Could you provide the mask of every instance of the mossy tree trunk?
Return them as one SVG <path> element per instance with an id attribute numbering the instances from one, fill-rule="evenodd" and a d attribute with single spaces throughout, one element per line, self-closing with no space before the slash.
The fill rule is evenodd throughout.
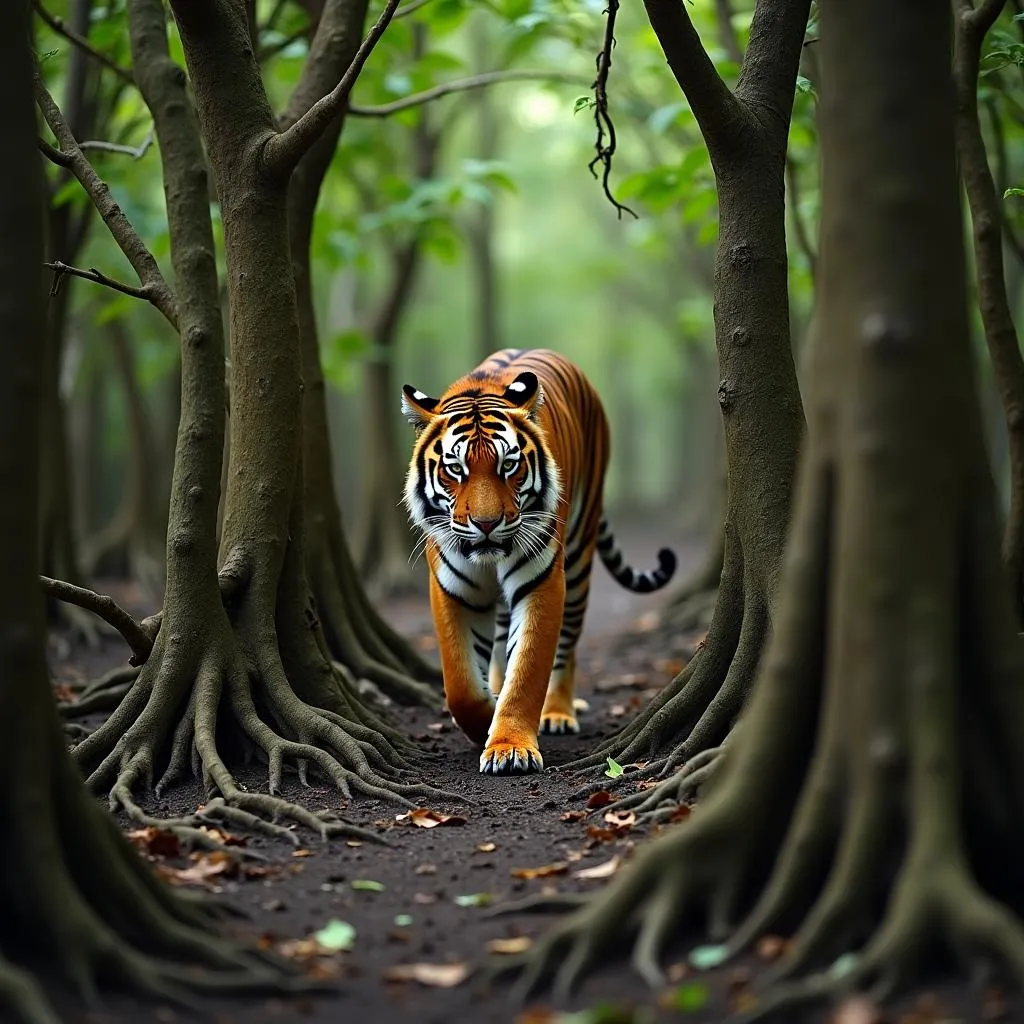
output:
<path id="1" fill-rule="evenodd" d="M 329 657 L 307 584 L 302 507 L 302 385 L 298 317 L 287 235 L 287 193 L 290 167 L 316 127 L 303 118 L 293 124 L 296 134 L 278 132 L 259 76 L 243 4 L 226 0 L 213 4 L 183 0 L 174 5 L 195 95 L 199 124 L 187 98 L 184 75 L 168 54 L 164 11 L 159 0 L 130 0 L 129 13 L 135 69 L 160 140 L 182 344 L 182 405 L 168 528 L 166 599 L 155 643 L 137 679 L 92 700 L 123 697 L 108 720 L 74 749 L 91 785 L 142 822 L 149 820 L 134 795 L 160 772 L 159 791 L 190 770 L 205 783 L 209 798 L 201 820 L 215 816 L 285 837 L 293 834 L 265 817 L 284 816 L 327 834 L 365 834 L 327 813 L 315 815 L 278 797 L 286 762 L 305 784 L 308 767 L 336 784 L 347 799 L 353 790 L 400 801 L 433 790 L 407 781 L 412 746 L 360 703 L 351 673 Z M 229 454 L 219 554 L 216 537 L 224 429 L 224 351 L 201 126 L 224 222 L 231 332 L 231 402 Z M 246 792 L 237 785 L 226 763 L 244 752 L 267 762 L 269 794 Z"/>
<path id="2" fill-rule="evenodd" d="M 969 340 L 949 58 L 951 21 L 946 1 L 894 6 L 885 0 L 821 0 L 823 205 L 818 324 L 828 324 L 813 340 L 809 428 L 773 638 L 750 706 L 727 749 L 710 794 L 690 821 L 646 846 L 614 884 L 534 946 L 525 987 L 554 971 L 564 989 L 602 953 L 621 947 L 623 920 L 636 922 L 634 964 L 652 984 L 662 980 L 658 960 L 667 942 L 697 918 L 724 948 L 712 952 L 718 963 L 771 933 L 793 936 L 750 1017 L 797 1020 L 795 1004 L 869 986 L 882 997 L 903 989 L 944 952 L 973 974 L 997 971 L 1017 985 L 1024 983 L 1024 895 L 1019 868 L 1024 851 L 1023 654 L 997 549 L 995 494 L 984 452 Z M 845 972 L 829 968 L 846 953 Z"/>
<path id="3" fill-rule="evenodd" d="M 350 551 L 334 489 L 325 384 L 319 357 L 319 340 L 312 289 L 311 252 L 314 218 L 322 183 L 340 140 L 344 124 L 344 110 L 333 119 L 293 172 L 288 193 L 288 231 L 298 310 L 303 379 L 303 461 L 309 580 L 330 652 L 359 678 L 366 678 L 400 699 L 430 700 L 414 680 L 439 683 L 439 670 L 427 665 L 410 646 L 386 624 L 368 600 Z M 312 104 L 329 93 L 356 55 L 367 14 L 368 0 L 330 0 L 317 11 L 317 29 L 303 74 L 282 120 L 285 125 L 294 123 Z"/>
<path id="4" fill-rule="evenodd" d="M 957 105 L 957 138 L 960 169 L 970 208 L 973 231 L 978 300 L 995 379 L 1004 410 L 1009 448 L 1010 501 L 1003 543 L 1003 556 L 1007 564 L 1020 618 L 1024 623 L 1024 367 L 1007 292 L 1003 255 L 1003 214 L 990 167 L 978 111 L 978 75 L 983 40 L 1005 5 L 1005 0 L 956 0 L 954 6 L 955 22 L 954 77 Z"/>
<path id="5" fill-rule="evenodd" d="M 688 100 L 708 147 L 718 186 L 720 220 L 714 283 L 714 310 L 720 381 L 717 395 L 723 418 L 728 475 L 722 570 L 715 608 L 705 641 L 685 670 L 625 729 L 577 766 L 601 764 L 607 754 L 628 762 L 666 754 L 650 768 L 668 770 L 722 743 L 748 696 L 774 613 L 798 450 L 804 423 L 790 340 L 784 197 L 785 158 L 796 78 L 809 9 L 807 0 L 757 0 L 739 82 L 732 93 L 717 73 L 679 0 L 645 0 L 648 15 L 672 70 Z"/>
<path id="6" fill-rule="evenodd" d="M 115 984 L 170 1000 L 190 990 L 224 992 L 282 985 L 282 973 L 260 954 L 248 954 L 210 933 L 211 914 L 160 883 L 82 784 L 66 751 L 50 689 L 45 657 L 44 603 L 38 589 L 41 425 L 40 404 L 45 358 L 42 214 L 43 186 L 33 106 L 28 2 L 10 4 L 0 45 L 0 95 L 4 103 L 7 150 L 0 166 L 0 349 L 5 371 L 0 377 L 0 483 L 7 498 L 0 506 L 0 560 L 5 584 L 0 593 L 0 709 L 5 721 L 18 723 L 0 745 L 0 765 L 13 784 L 0 789 L 0 908 L 0 1006 L 5 1018 L 39 1024 L 58 1024 L 47 994 L 55 981 L 71 990 L 79 1004 L 95 1004 L 97 983 Z"/>

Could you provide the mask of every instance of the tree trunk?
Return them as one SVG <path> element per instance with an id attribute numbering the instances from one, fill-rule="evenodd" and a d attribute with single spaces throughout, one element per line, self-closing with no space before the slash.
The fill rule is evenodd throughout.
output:
<path id="1" fill-rule="evenodd" d="M 43 187 L 33 105 L 28 2 L 11 5 L 0 46 L 0 91 L 4 97 L 6 153 L 0 167 L 0 345 L 5 372 L 0 377 L 0 485 L 9 499 L 0 504 L 0 555 L 4 584 L 0 592 L 0 713 L 8 723 L 17 722 L 0 743 L 0 769 L 17 783 L 0 789 L 0 830 L 5 838 L 0 858 L 0 1007 L 16 1020 L 37 1024 L 57 1024 L 46 994 L 54 980 L 71 988 L 78 1003 L 93 1003 L 98 980 L 163 998 L 188 991 L 264 989 L 282 983 L 282 972 L 259 954 L 251 955 L 208 934 L 210 912 L 174 893 L 157 880 L 82 784 L 67 754 L 51 695 L 45 659 L 44 609 L 38 586 L 40 493 L 39 484 L 42 380 L 46 356 L 43 345 L 31 343 L 44 337 L 41 218 Z"/>
<path id="2" fill-rule="evenodd" d="M 428 665 L 380 617 L 366 596 L 347 543 L 332 477 L 332 460 L 326 405 L 326 387 L 320 363 L 318 336 L 312 292 L 310 256 L 314 217 L 321 185 L 336 150 L 345 119 L 339 116 L 330 124 L 293 171 L 288 193 L 288 230 L 297 304 L 303 379 L 303 432 L 304 494 L 310 583 L 323 629 L 332 655 L 348 667 L 357 678 L 366 678 L 400 699 L 431 700 L 415 679 L 439 683 L 440 671 Z M 310 105 L 331 90 L 355 55 L 366 18 L 367 0 L 335 0 L 323 6 L 309 60 L 284 118 L 285 125 L 294 122 Z"/>
<path id="3" fill-rule="evenodd" d="M 395 780 L 414 748 L 360 703 L 351 674 L 329 660 L 306 583 L 302 499 L 302 391 L 298 318 L 287 238 L 287 177 L 273 174 L 264 162 L 269 141 L 278 135 L 250 44 L 244 8 L 236 3 L 177 0 L 174 6 L 196 100 L 199 126 L 186 96 L 184 79 L 168 54 L 164 11 L 159 0 L 130 0 L 129 13 L 134 65 L 160 141 L 182 341 L 182 406 L 168 529 L 166 600 L 156 643 L 137 680 L 108 720 L 74 749 L 90 783 L 141 822 L 151 821 L 135 801 L 135 788 L 148 784 L 157 765 L 166 764 L 158 792 L 192 769 L 213 798 L 193 822 L 214 816 L 278 836 L 295 838 L 287 828 L 263 819 L 283 816 L 321 833 L 372 836 L 329 813 L 315 814 L 278 797 L 286 759 L 305 783 L 308 766 L 337 785 L 347 799 L 353 790 L 398 801 L 437 791 Z M 224 417 L 223 342 L 201 125 L 222 211 L 230 299 L 231 373 L 230 447 L 218 573 L 216 532 Z M 269 795 L 239 788 L 225 758 L 251 752 L 268 765 Z"/>
<path id="4" fill-rule="evenodd" d="M 957 109 L 956 127 L 960 170 L 967 194 L 973 227 L 978 300 L 994 374 L 1004 408 L 1009 446 L 1010 501 L 1003 541 L 1003 556 L 1009 571 L 1019 616 L 1024 623 L 1024 365 L 1006 290 L 1003 256 L 1003 214 L 989 165 L 979 118 L 977 90 L 980 55 L 984 38 L 1005 4 L 982 0 L 976 10 L 972 0 L 956 0 L 954 5 L 956 29 L 953 67 Z"/>
<path id="5" fill-rule="evenodd" d="M 784 984 L 758 998 L 752 1018 L 800 1020 L 798 1004 L 868 987 L 891 996 L 948 953 L 975 977 L 997 971 L 1019 985 L 1024 977 L 1023 891 L 1018 870 L 1024 848 L 1024 693 L 1021 689 L 1022 652 L 996 547 L 994 491 L 983 449 L 968 332 L 949 64 L 950 20 L 946 2 L 894 6 L 885 0 L 821 0 L 821 46 L 827 76 L 822 108 L 823 232 L 819 333 L 814 341 L 808 442 L 803 459 L 776 627 L 752 703 L 720 762 L 713 789 L 692 822 L 647 845 L 614 883 L 535 946 L 526 988 L 552 969 L 563 990 L 606 951 L 622 947 L 624 920 L 637 922 L 634 964 L 651 983 L 660 983 L 659 954 L 685 921 L 706 910 L 709 935 L 728 945 L 704 951 L 718 964 L 768 934 L 797 930 L 769 980 Z"/>
<path id="6" fill-rule="evenodd" d="M 575 767 L 600 765 L 609 754 L 627 762 L 648 759 L 675 746 L 668 758 L 653 762 L 650 772 L 675 767 L 723 742 L 748 696 L 774 614 L 803 417 L 790 340 L 784 197 L 785 157 L 795 83 L 809 6 L 805 0 L 759 0 L 755 9 L 750 41 L 735 95 L 719 79 L 685 11 L 675 0 L 645 0 L 649 18 L 676 76 L 687 95 L 710 152 L 718 186 L 720 219 L 714 283 L 714 310 L 720 381 L 717 396 L 723 419 L 728 475 L 722 574 L 714 612 L 705 641 L 683 672 L 624 729 Z"/>
<path id="7" fill-rule="evenodd" d="M 114 562 L 126 578 L 136 580 L 151 599 L 158 599 L 163 586 L 166 526 L 158 506 L 155 447 L 148 411 L 139 387 L 132 344 L 121 321 L 115 320 L 108 327 L 114 368 L 124 394 L 128 431 L 128 455 L 121 498 L 116 512 L 107 524 L 83 545 L 83 562 L 90 575 Z"/>

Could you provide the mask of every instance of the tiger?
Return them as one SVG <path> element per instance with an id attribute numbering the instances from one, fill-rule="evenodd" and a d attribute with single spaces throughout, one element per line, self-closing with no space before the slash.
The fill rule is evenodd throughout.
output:
<path id="1" fill-rule="evenodd" d="M 490 774 L 521 774 L 544 770 L 537 733 L 560 734 L 579 732 L 574 699 L 577 645 L 585 618 L 594 551 L 621 586 L 642 594 L 665 587 L 676 569 L 676 554 L 666 548 L 659 551 L 657 569 L 640 573 L 625 564 L 603 513 L 603 487 L 609 459 L 609 428 L 598 394 L 579 368 L 554 351 L 507 349 L 494 354 L 435 398 L 407 384 L 402 389 L 402 410 L 417 432 L 403 498 L 424 547 L 429 571 L 429 594 L 449 715 L 471 741 L 483 747 L 478 770 Z"/>

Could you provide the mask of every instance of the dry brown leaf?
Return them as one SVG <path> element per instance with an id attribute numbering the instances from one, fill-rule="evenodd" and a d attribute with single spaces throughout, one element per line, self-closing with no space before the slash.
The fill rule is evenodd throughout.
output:
<path id="1" fill-rule="evenodd" d="M 569 810 L 560 815 L 560 820 L 570 822 L 577 822 L 583 820 L 586 816 L 586 811 L 580 810 Z"/>
<path id="2" fill-rule="evenodd" d="M 401 824 L 410 824 L 425 828 L 431 828 L 443 825 L 450 826 L 460 826 L 465 825 L 467 821 L 465 817 L 457 815 L 449 815 L 425 808 L 415 808 L 405 813 L 396 815 L 395 821 Z"/>
<path id="3" fill-rule="evenodd" d="M 604 816 L 604 821 L 617 830 L 628 830 L 636 823 L 636 813 L 631 810 L 617 812 L 609 809 Z"/>
<path id="4" fill-rule="evenodd" d="M 526 951 L 532 944 L 533 940 L 528 935 L 508 938 L 500 938 L 492 940 L 487 943 L 487 950 L 492 953 L 504 955 L 515 955 Z"/>
<path id="5" fill-rule="evenodd" d="M 354 840 L 349 840 L 345 842 L 348 847 L 355 848 L 361 847 L 364 843 L 362 841 Z"/>
<path id="6" fill-rule="evenodd" d="M 437 873 L 437 866 L 431 863 L 423 863 L 415 867 L 414 874 L 419 875 L 432 875 Z"/>
<path id="7" fill-rule="evenodd" d="M 457 987 L 469 976 L 469 965 L 463 962 L 439 964 L 424 963 L 395 965 L 387 969 L 384 976 L 386 981 L 397 982 L 413 981 L 425 986 L 447 988 Z"/>
<path id="8" fill-rule="evenodd" d="M 777 959 L 785 953 L 788 945 L 788 940 L 780 936 L 768 934 L 761 937 L 756 946 L 756 951 L 759 958 L 770 961 Z"/>
<path id="9" fill-rule="evenodd" d="M 163 864 L 156 866 L 157 873 L 173 884 L 210 884 L 215 877 L 234 877 L 238 875 L 239 865 L 237 859 L 224 851 L 212 851 L 205 853 L 192 855 L 193 864 L 189 867 L 182 869 Z"/>
<path id="10" fill-rule="evenodd" d="M 437 902 L 438 898 L 436 894 L 419 893 L 415 893 L 413 897 L 413 902 L 419 905 L 429 905 Z"/>
<path id="11" fill-rule="evenodd" d="M 609 709 L 609 713 L 610 717 L 616 718 L 625 716 L 627 713 L 627 707 L 623 704 L 613 704 Z"/>
<path id="12" fill-rule="evenodd" d="M 692 812 L 692 806 L 685 804 L 680 804 L 671 815 L 668 819 L 669 824 L 683 821 L 689 818 Z"/>
<path id="13" fill-rule="evenodd" d="M 178 857 L 182 852 L 178 837 L 171 831 L 154 827 L 140 829 L 127 832 L 128 839 L 140 850 L 151 857 Z"/>
<path id="14" fill-rule="evenodd" d="M 611 877 L 618 869 L 621 862 L 619 856 L 614 856 L 608 861 L 590 868 L 582 869 L 574 872 L 573 877 L 580 879 L 587 879 L 591 880 Z"/>
<path id="15" fill-rule="evenodd" d="M 614 801 L 612 794 L 605 790 L 601 790 L 592 794 L 588 799 L 585 806 L 590 810 L 597 809 L 606 806 Z"/>
<path id="16" fill-rule="evenodd" d="M 200 831 L 206 834 L 215 841 L 220 843 L 225 846 L 246 846 L 248 842 L 247 838 L 229 833 L 219 829 L 206 826 L 201 826 Z"/>
<path id="17" fill-rule="evenodd" d="M 565 862 L 554 862 L 554 863 L 534 868 L 515 868 L 511 869 L 512 876 L 516 878 L 529 880 L 550 877 L 567 873 L 569 865 Z"/>
<path id="18" fill-rule="evenodd" d="M 476 850 L 483 853 L 493 853 L 498 848 L 494 842 L 487 842 L 485 843 L 481 843 L 477 845 Z"/>
<path id="19" fill-rule="evenodd" d="M 295 850 L 291 853 L 293 858 L 305 858 L 309 857 L 313 855 L 313 851 L 304 848 Z"/>
<path id="20" fill-rule="evenodd" d="M 586 827 L 586 834 L 591 841 L 591 846 L 602 843 L 612 842 L 620 838 L 623 833 L 613 828 L 604 828 L 597 826 L 591 825 Z"/>
<path id="21" fill-rule="evenodd" d="M 634 620 L 631 626 L 633 632 L 642 633 L 651 632 L 657 629 L 660 624 L 661 620 L 660 614 L 655 611 L 648 611 Z"/>
<path id="22" fill-rule="evenodd" d="M 831 1024 L 882 1024 L 882 1017 L 881 1012 L 875 1003 L 863 996 L 854 996 L 844 1000 L 837 1008 L 831 1018 Z"/>

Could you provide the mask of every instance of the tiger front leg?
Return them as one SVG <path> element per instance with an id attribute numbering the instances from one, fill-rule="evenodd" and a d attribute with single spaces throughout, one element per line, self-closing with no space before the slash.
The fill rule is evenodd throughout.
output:
<path id="1" fill-rule="evenodd" d="M 493 606 L 470 606 L 445 591 L 432 573 L 430 579 L 430 601 L 440 652 L 446 702 L 452 718 L 471 741 L 483 745 L 487 738 L 495 706 L 486 678 L 493 640 L 494 622 Z"/>
<path id="2" fill-rule="evenodd" d="M 546 578 L 526 594 L 507 594 L 511 621 L 508 644 L 506 678 L 498 699 L 480 763 L 480 771 L 486 773 L 525 773 L 543 770 L 543 759 L 540 753 L 537 737 L 549 679 L 554 661 L 565 594 L 565 580 L 560 558 L 555 558 Z"/>

